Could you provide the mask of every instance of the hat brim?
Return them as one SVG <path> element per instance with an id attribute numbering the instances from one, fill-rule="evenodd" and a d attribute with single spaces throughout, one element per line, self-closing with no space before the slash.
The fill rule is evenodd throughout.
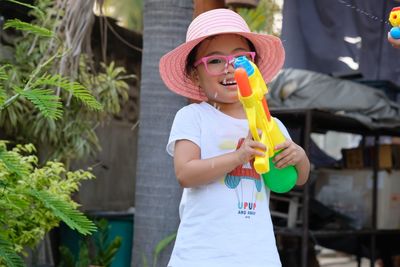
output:
<path id="1" fill-rule="evenodd" d="M 174 92 L 187 98 L 199 101 L 206 101 L 207 98 L 203 91 L 188 78 L 185 72 L 185 66 L 187 57 L 193 48 L 202 41 L 213 35 L 208 35 L 182 44 L 163 56 L 160 60 L 159 67 L 160 74 L 162 79 L 168 88 Z M 272 80 L 272 79 L 282 67 L 285 59 L 285 53 L 280 39 L 274 36 L 270 35 L 248 32 L 226 32 L 226 34 L 237 34 L 246 38 L 254 45 L 257 53 L 257 65 L 266 83 Z"/>

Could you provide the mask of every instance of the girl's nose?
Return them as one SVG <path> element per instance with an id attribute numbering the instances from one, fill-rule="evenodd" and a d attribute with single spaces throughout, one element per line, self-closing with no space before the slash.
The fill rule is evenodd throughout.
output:
<path id="1" fill-rule="evenodd" d="M 227 64 L 226 69 L 225 67 L 226 73 L 233 73 L 234 71 L 234 60 L 230 60 Z"/>

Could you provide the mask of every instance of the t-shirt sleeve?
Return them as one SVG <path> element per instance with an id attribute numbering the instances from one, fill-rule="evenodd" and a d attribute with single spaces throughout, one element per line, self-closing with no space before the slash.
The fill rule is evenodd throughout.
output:
<path id="1" fill-rule="evenodd" d="M 278 119 L 274 117 L 274 119 L 276 122 L 282 133 L 287 139 L 291 139 L 290 134 L 289 134 L 287 129 L 282 122 Z"/>
<path id="2" fill-rule="evenodd" d="M 194 143 L 200 147 L 200 119 L 199 115 L 196 110 L 193 106 L 190 105 L 185 107 L 178 111 L 174 119 L 171 130 L 168 142 L 166 148 L 167 153 L 173 156 L 174 152 L 175 143 L 177 140 L 181 140 L 185 139 L 190 141 Z"/>

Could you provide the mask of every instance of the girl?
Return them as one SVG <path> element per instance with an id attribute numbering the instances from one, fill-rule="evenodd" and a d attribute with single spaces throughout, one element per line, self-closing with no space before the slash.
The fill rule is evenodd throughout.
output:
<path id="1" fill-rule="evenodd" d="M 269 209 L 269 191 L 253 168 L 251 162 L 256 155 L 262 156 L 267 148 L 261 143 L 254 141 L 248 133 L 248 124 L 244 110 L 238 98 L 237 88 L 234 78 L 233 60 L 239 56 L 245 56 L 256 63 L 267 82 L 278 72 L 284 62 L 284 52 L 280 39 L 268 35 L 251 33 L 245 21 L 236 13 L 227 9 L 216 9 L 204 13 L 195 18 L 188 28 L 186 42 L 162 57 L 159 65 L 161 77 L 169 89 L 196 102 L 179 110 L 174 119 L 166 151 L 174 157 L 175 172 L 179 183 L 184 189 L 180 206 L 180 224 L 176 241 L 168 267 L 276 267 L 281 265 L 275 242 Z M 304 150 L 290 139 L 285 127 L 278 121 L 280 127 L 287 137 L 287 141 L 279 145 L 274 149 L 285 149 L 275 159 L 278 169 L 291 165 L 296 167 L 298 174 L 298 185 L 304 184 L 308 178 L 310 165 Z"/>

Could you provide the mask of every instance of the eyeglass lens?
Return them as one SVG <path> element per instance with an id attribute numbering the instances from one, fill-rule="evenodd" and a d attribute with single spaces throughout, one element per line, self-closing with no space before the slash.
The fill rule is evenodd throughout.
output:
<path id="1" fill-rule="evenodd" d="M 253 60 L 251 54 L 249 53 L 237 53 L 239 54 L 235 54 L 233 58 L 228 62 L 227 63 L 228 57 L 224 56 L 218 56 L 218 55 L 210 57 L 206 62 L 207 66 L 207 70 L 212 74 L 219 74 L 223 73 L 230 63 L 231 65 L 235 59 L 241 56 L 245 56 L 251 61 Z"/>

